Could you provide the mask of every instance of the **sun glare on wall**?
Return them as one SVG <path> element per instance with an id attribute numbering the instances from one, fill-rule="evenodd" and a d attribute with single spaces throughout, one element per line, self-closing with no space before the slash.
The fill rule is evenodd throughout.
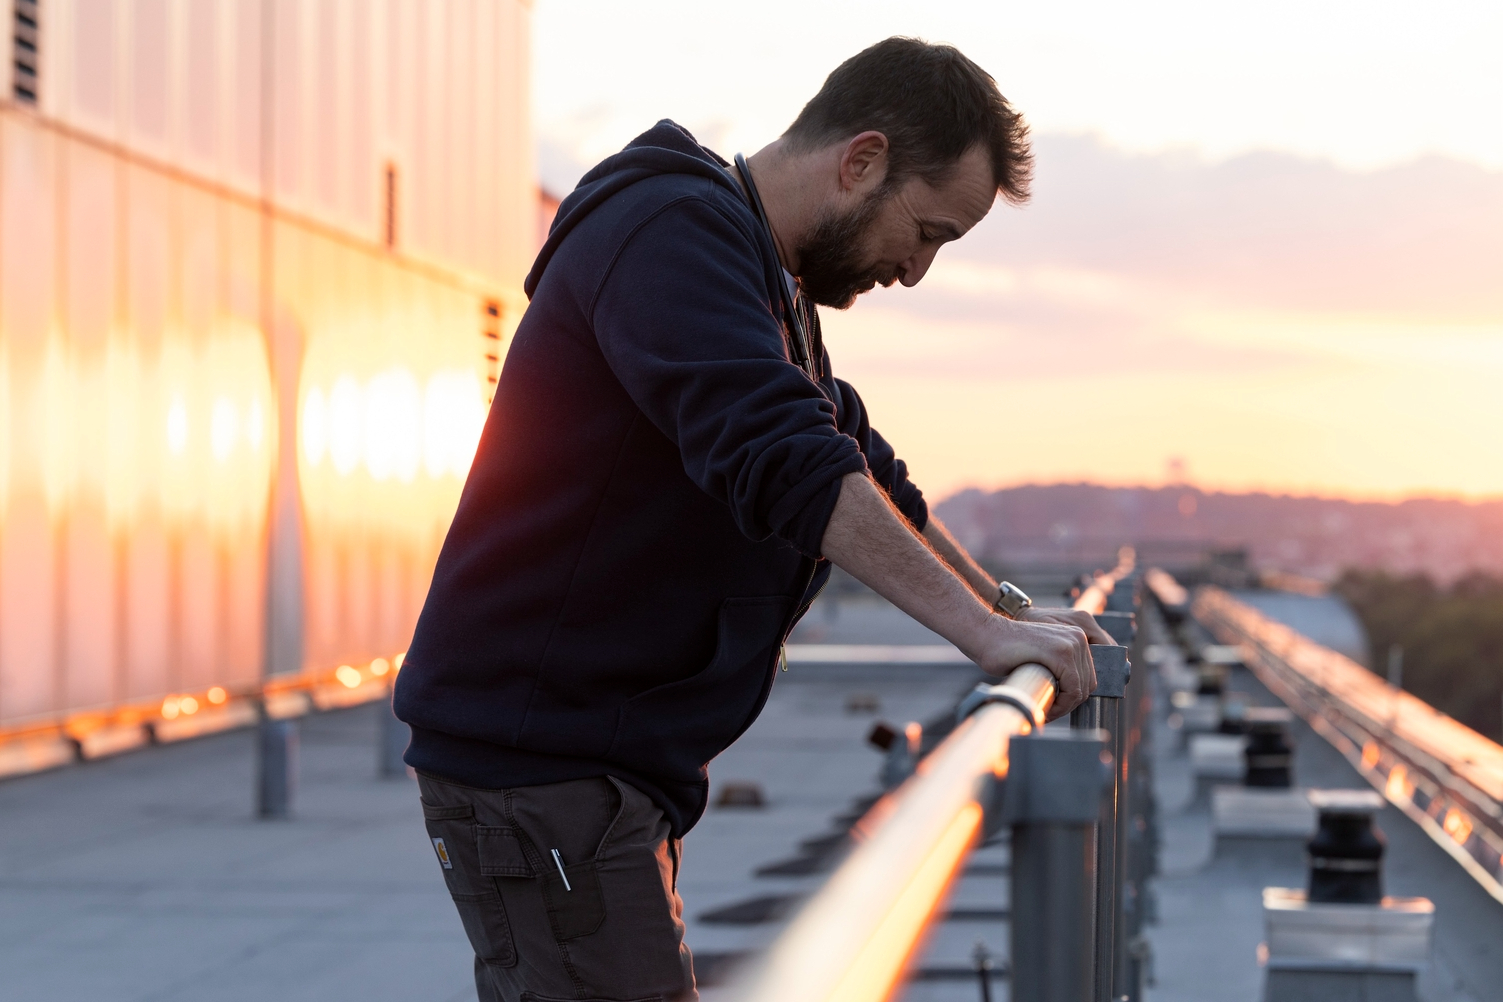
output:
<path id="1" fill-rule="evenodd" d="M 29 391 L 11 405 L 10 366 L 0 357 L 0 498 L 8 497 L 12 454 L 24 449 L 27 468 L 35 471 L 40 494 L 53 518 L 63 518 L 80 499 L 98 498 L 111 528 L 127 532 L 145 507 L 162 513 L 172 525 L 198 521 L 219 534 L 260 530 L 272 465 L 275 419 L 267 361 L 259 331 L 248 322 L 223 317 L 210 336 L 193 345 L 186 337 L 167 335 L 156 353 L 144 354 L 134 342 L 118 337 L 94 354 L 67 350 L 58 338 L 49 338 L 39 355 Z M 21 419 L 9 426 L 13 411 Z"/>
<path id="2" fill-rule="evenodd" d="M 370 363 L 364 372 L 350 370 L 351 355 L 339 345 L 315 340 L 305 361 L 298 396 L 298 457 L 301 488 L 310 531 L 365 528 L 378 531 L 391 539 L 429 540 L 446 527 L 471 464 L 488 411 L 480 372 L 439 355 L 424 372 L 422 360 L 411 357 Z"/>
<path id="3" fill-rule="evenodd" d="M 456 369 L 433 372 L 422 386 L 407 368 L 393 366 L 363 382 L 350 375 L 339 375 L 330 387 L 312 386 L 304 391 L 300 405 L 301 460 L 314 475 L 326 464 L 339 476 L 349 476 L 360 470 L 374 482 L 411 483 L 421 472 L 431 478 L 450 476 L 462 479 L 467 475 L 486 415 L 480 381 L 472 370 Z"/>

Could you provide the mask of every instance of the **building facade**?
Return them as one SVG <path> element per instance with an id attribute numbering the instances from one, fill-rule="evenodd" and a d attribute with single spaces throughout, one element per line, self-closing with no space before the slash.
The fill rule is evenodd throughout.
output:
<path id="1" fill-rule="evenodd" d="M 40 725 L 127 705 L 172 707 L 175 694 L 250 691 L 264 675 L 390 661 L 405 647 L 477 440 L 508 338 L 524 305 L 520 285 L 534 247 L 537 202 L 529 121 L 529 5 L 519 0 L 11 0 L 10 54 L 0 72 L 0 729 Z"/>

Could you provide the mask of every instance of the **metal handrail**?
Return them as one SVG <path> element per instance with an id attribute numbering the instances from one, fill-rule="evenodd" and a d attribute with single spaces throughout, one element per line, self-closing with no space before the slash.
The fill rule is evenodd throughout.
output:
<path id="1" fill-rule="evenodd" d="M 1160 568 L 1150 568 L 1145 572 L 1144 583 L 1160 604 L 1166 611 L 1182 614 L 1187 611 L 1190 597 L 1189 592 L 1169 574 Z"/>
<path id="2" fill-rule="evenodd" d="M 1099 614 L 1106 609 L 1108 597 L 1114 590 L 1116 584 L 1130 576 L 1134 569 L 1136 556 L 1133 547 L 1123 547 L 1118 553 L 1118 564 L 1112 571 L 1098 574 L 1093 578 L 1092 582 L 1073 603 L 1073 608 Z"/>
<path id="3" fill-rule="evenodd" d="M 737 998 L 742 1002 L 793 1002 L 799 1000 L 878 1002 L 889 995 L 934 912 L 981 830 L 985 787 L 994 778 L 1006 777 L 1010 738 L 1028 733 L 1042 722 L 1057 693 L 1054 677 L 1042 665 L 1024 664 L 1009 675 L 1005 684 L 1034 709 L 1033 720 L 1011 703 L 989 703 L 965 720 L 921 763 L 915 775 L 877 804 L 852 832 L 859 845 L 788 926 Z"/>
<path id="4" fill-rule="evenodd" d="M 1194 611 L 1220 642 L 1241 645 L 1248 666 L 1266 686 L 1345 756 L 1357 771 L 1446 851 L 1493 897 L 1503 902 L 1503 748 L 1408 693 L 1396 689 L 1363 666 L 1303 636 L 1217 588 L 1204 587 L 1195 594 Z"/>
<path id="5" fill-rule="evenodd" d="M 1059 691 L 1053 675 L 1040 664 L 1026 664 L 1013 671 L 998 690 L 1002 701 L 987 703 L 963 720 L 904 784 L 881 799 L 851 830 L 857 848 L 789 924 L 765 957 L 731 993 L 740 1002 L 880 1002 L 891 994 L 937 908 L 981 833 L 989 785 L 1008 776 L 1010 741 L 1040 728 Z M 1073 605 L 1099 616 L 1116 584 L 1133 573 L 1134 553 L 1124 547 L 1116 569 L 1098 576 Z"/>

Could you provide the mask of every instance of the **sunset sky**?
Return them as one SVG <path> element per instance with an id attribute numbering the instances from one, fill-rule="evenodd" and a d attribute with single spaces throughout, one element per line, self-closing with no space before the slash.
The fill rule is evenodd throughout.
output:
<path id="1" fill-rule="evenodd" d="M 754 151 L 776 136 L 839 61 L 890 33 L 954 42 L 991 72 L 1034 129 L 1038 159 L 1034 201 L 1022 211 L 999 206 L 968 238 L 947 247 L 918 289 L 877 290 L 848 312 L 822 311 L 837 374 L 851 380 L 932 498 L 963 487 L 1085 479 L 1114 483 L 1161 483 L 1174 456 L 1200 486 L 1365 497 L 1503 495 L 1503 6 L 1495 2 L 1047 3 L 762 2 L 750 7 L 682 2 L 621 3 L 537 0 L 534 98 L 541 178 L 552 191 L 566 193 L 582 171 L 661 117 L 673 117 L 722 154 Z"/>

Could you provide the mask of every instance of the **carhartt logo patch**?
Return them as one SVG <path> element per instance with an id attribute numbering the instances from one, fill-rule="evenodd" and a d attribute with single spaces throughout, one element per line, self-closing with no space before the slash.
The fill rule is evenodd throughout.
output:
<path id="1" fill-rule="evenodd" d="M 443 838 L 435 837 L 431 839 L 436 853 L 441 864 L 444 869 L 453 869 L 453 865 Z"/>

